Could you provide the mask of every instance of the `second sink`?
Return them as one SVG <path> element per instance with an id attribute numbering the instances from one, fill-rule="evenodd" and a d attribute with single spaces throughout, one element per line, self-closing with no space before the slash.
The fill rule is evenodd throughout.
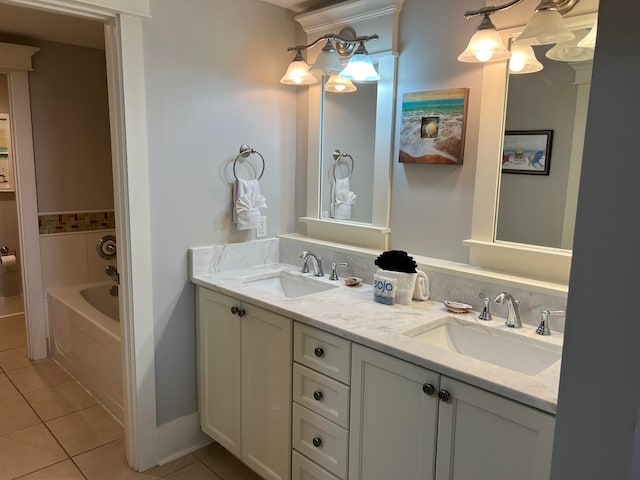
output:
<path id="1" fill-rule="evenodd" d="M 519 336 L 510 331 L 504 331 L 498 328 L 485 327 L 462 321 L 454 317 L 446 317 L 427 326 L 416 328 L 404 334 L 412 337 L 430 345 L 528 375 L 536 375 L 561 359 L 561 347 L 534 339 Z"/>

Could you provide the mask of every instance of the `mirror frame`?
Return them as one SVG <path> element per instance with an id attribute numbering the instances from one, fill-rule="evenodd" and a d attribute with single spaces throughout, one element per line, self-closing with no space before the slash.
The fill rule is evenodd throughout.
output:
<path id="1" fill-rule="evenodd" d="M 492 270 L 506 272 L 568 285 L 572 255 L 570 250 L 496 240 L 496 229 L 501 171 L 500 159 L 502 151 L 506 112 L 506 97 L 508 81 L 508 62 L 487 63 L 483 66 L 482 101 L 480 113 L 478 150 L 476 170 L 471 238 L 462 242 L 470 248 L 470 264 Z M 590 13 L 565 18 L 565 23 L 571 29 L 588 28 L 592 26 L 597 17 L 597 13 Z M 514 28 L 504 29 L 499 31 L 505 43 L 522 32 L 524 25 Z M 574 136 L 573 144 L 579 143 Z"/>
<path id="2" fill-rule="evenodd" d="M 384 250 L 388 248 L 390 231 L 391 175 L 393 164 L 393 143 L 398 45 L 398 21 L 405 0 L 351 0 L 296 16 L 295 20 L 301 24 L 310 42 L 327 33 L 336 33 L 346 26 L 352 26 L 359 35 L 379 34 L 379 40 L 367 43 L 367 48 L 373 61 L 378 63 L 378 71 L 381 76 L 378 86 L 375 141 L 372 219 L 370 224 L 321 217 L 320 186 L 323 122 L 322 118 L 323 108 L 322 82 L 309 87 L 308 114 L 307 204 L 306 215 L 298 220 L 306 226 L 306 235 L 313 238 L 373 249 Z M 310 65 L 321 49 L 316 48 L 308 52 L 307 60 Z"/>

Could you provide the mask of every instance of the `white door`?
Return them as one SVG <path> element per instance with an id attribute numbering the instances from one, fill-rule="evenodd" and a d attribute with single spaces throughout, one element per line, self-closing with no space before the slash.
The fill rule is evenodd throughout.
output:
<path id="1" fill-rule="evenodd" d="M 352 360 L 351 407 L 349 460 L 349 480 L 387 480 L 392 479 L 415 480 L 425 480 L 434 478 L 435 448 L 438 406 L 437 395 L 440 376 L 433 372 L 362 346 L 354 344 Z"/>
<path id="2" fill-rule="evenodd" d="M 196 292 L 197 298 L 198 380 L 200 421 L 202 430 L 235 455 L 241 458 L 241 329 L 242 321 L 240 317 L 230 311 L 232 307 L 238 307 L 240 302 L 198 286 Z"/>
<path id="3" fill-rule="evenodd" d="M 441 392 L 445 391 L 451 396 L 448 401 L 440 401 L 436 476 L 436 480 L 549 480 L 555 418 L 551 415 L 513 401 L 443 376 L 441 380 Z"/>
<path id="4" fill-rule="evenodd" d="M 250 305 L 244 304 L 244 310 L 242 334 L 242 408 L 243 461 L 267 480 L 286 480 L 290 479 L 291 453 L 292 352 L 292 320 Z"/>

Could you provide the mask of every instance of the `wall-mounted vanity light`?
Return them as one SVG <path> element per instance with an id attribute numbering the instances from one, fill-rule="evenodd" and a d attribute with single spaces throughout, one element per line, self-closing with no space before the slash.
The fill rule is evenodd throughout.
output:
<path id="1" fill-rule="evenodd" d="M 522 45 L 515 42 L 511 47 L 511 57 L 509 60 L 509 74 L 524 74 L 533 73 L 542 70 L 543 66 L 536 57 L 532 47 L 528 45 Z"/>
<path id="2" fill-rule="evenodd" d="M 365 47 L 364 43 L 380 38 L 377 34 L 365 36 L 356 36 L 354 28 L 346 27 L 337 34 L 326 34 L 307 45 L 300 45 L 288 48 L 288 51 L 297 51 L 295 56 L 287 71 L 279 82 L 290 85 L 306 85 L 316 83 L 317 80 L 313 73 L 324 76 L 331 76 L 324 87 L 326 91 L 343 93 L 355 91 L 356 87 L 352 82 L 371 82 L 378 81 L 380 77 L 376 71 Z M 325 43 L 314 64 L 310 66 L 305 62 L 302 52 L 322 42 Z M 342 60 L 351 57 L 346 67 L 342 67 Z"/>
<path id="3" fill-rule="evenodd" d="M 465 12 L 464 17 L 468 19 L 482 14 L 482 22 L 463 53 L 457 59 L 463 62 L 479 63 L 503 61 L 518 55 L 511 67 L 520 68 L 519 72 L 511 70 L 511 73 L 529 73 L 540 70 L 541 66 L 532 51 L 530 52 L 526 49 L 515 48 L 515 45 L 543 45 L 571 41 L 575 36 L 564 23 L 562 15 L 569 12 L 580 0 L 541 0 L 523 31 L 514 41 L 510 53 L 504 45 L 501 38 L 494 25 L 488 17 L 492 14 L 509 8 L 525 0 L 513 0 L 501 5 L 484 7 L 477 10 Z M 525 49 L 528 60 L 524 59 Z M 527 56 L 533 55 L 532 59 Z"/>

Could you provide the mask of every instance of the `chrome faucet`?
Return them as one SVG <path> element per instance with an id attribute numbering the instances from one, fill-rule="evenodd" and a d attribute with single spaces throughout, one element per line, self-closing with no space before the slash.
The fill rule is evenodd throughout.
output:
<path id="1" fill-rule="evenodd" d="M 322 265 L 322 257 L 318 257 L 313 253 L 309 251 L 303 251 L 301 255 L 300 254 L 300 259 L 304 260 L 303 266 L 301 272 L 304 273 L 308 273 L 310 272 L 308 264 L 309 259 L 312 259 L 313 268 L 314 270 L 313 272 L 314 276 L 320 277 L 324 276 L 324 273 Z"/>
<path id="2" fill-rule="evenodd" d="M 553 315 L 565 315 L 565 311 L 557 311 L 541 310 L 541 319 L 539 324 L 536 330 L 536 334 L 545 336 L 552 335 L 549 327 L 549 317 Z"/>
<path id="3" fill-rule="evenodd" d="M 484 306 L 482 311 L 479 315 L 478 318 L 485 321 L 492 320 L 492 316 L 490 310 L 490 298 L 486 296 L 482 293 L 480 293 L 479 296 L 484 302 Z"/>
<path id="4" fill-rule="evenodd" d="M 512 295 L 506 292 L 502 292 L 495 297 L 494 303 L 504 304 L 506 303 L 508 311 L 508 314 L 506 322 L 506 326 L 512 328 L 522 328 L 522 323 L 519 315 L 518 304 L 519 306 L 519 301 L 515 299 Z"/>
<path id="5" fill-rule="evenodd" d="M 345 267 L 349 266 L 349 262 L 341 262 L 337 263 L 335 261 L 332 265 L 331 275 L 330 275 L 329 279 L 335 281 L 339 280 L 339 278 L 337 272 L 337 267 Z"/>

